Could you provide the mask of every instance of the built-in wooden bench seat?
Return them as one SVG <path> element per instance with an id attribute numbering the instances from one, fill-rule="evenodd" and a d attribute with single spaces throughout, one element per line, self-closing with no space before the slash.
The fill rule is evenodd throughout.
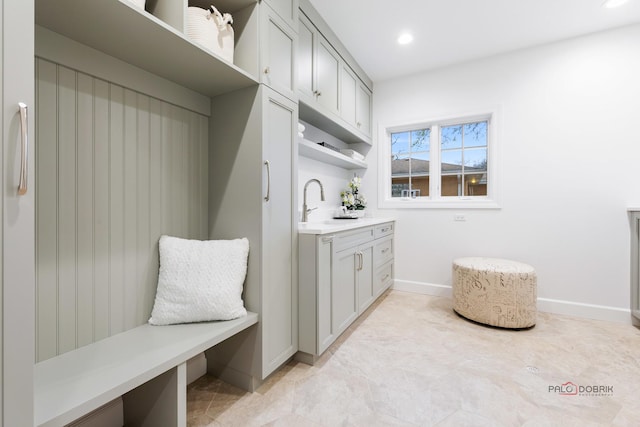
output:
<path id="1" fill-rule="evenodd" d="M 249 312 L 247 316 L 235 320 L 166 326 L 153 326 L 146 324 L 36 364 L 35 369 L 35 426 L 63 426 L 122 396 L 124 401 L 124 420 L 126 425 L 186 426 L 186 361 L 258 322 L 258 314 Z"/>

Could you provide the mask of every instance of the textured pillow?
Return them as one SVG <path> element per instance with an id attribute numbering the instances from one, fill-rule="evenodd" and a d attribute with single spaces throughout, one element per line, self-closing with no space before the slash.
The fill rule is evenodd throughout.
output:
<path id="1" fill-rule="evenodd" d="M 149 324 L 162 325 L 218 320 L 231 320 L 247 314 L 241 296 L 247 269 L 247 261 L 249 250 L 248 239 L 202 241 L 190 240 L 167 236 L 162 236 L 159 242 L 160 266 L 156 297 Z"/>

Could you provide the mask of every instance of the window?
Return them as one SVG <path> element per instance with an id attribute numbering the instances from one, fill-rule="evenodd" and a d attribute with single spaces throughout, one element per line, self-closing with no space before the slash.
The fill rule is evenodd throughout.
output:
<path id="1" fill-rule="evenodd" d="M 385 164 L 381 164 L 380 207 L 497 207 L 497 143 L 495 135 L 495 113 L 429 121 L 415 124 L 387 127 L 381 139 L 384 143 L 384 151 L 381 156 Z"/>

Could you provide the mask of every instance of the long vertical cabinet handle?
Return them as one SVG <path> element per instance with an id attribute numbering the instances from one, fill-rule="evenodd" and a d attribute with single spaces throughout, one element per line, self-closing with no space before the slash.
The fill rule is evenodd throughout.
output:
<path id="1" fill-rule="evenodd" d="M 18 192 L 19 195 L 23 195 L 27 194 L 28 184 L 27 180 L 28 176 L 28 108 L 26 104 L 20 101 L 19 107 L 21 130 L 21 161 L 19 181 Z"/>
<path id="2" fill-rule="evenodd" d="M 264 164 L 266 166 L 267 174 L 267 188 L 266 195 L 264 198 L 264 199 L 267 203 L 270 199 L 270 180 L 271 182 L 270 175 L 270 163 L 267 159 L 266 161 L 265 159 Z"/>

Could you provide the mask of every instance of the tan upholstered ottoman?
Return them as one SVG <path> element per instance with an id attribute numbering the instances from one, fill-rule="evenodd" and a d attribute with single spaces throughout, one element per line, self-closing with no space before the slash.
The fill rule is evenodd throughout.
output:
<path id="1" fill-rule="evenodd" d="M 534 268 L 524 263 L 504 259 L 473 257 L 454 259 L 453 266 L 453 309 L 461 316 L 480 323 L 505 328 L 526 328 L 534 326 L 536 322 L 537 278 Z"/>

